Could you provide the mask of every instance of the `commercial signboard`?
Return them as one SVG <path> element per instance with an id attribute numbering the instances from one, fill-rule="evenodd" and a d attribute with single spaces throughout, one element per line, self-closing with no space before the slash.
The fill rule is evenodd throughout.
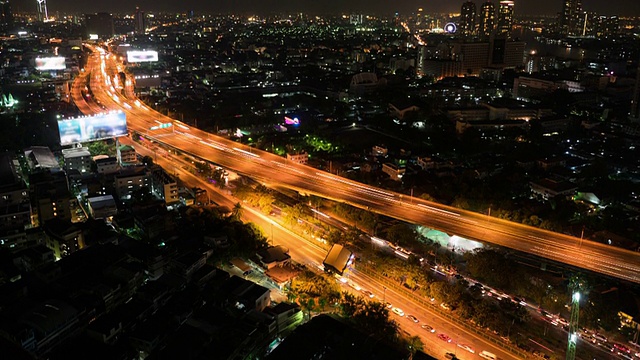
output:
<path id="1" fill-rule="evenodd" d="M 39 57 L 35 59 L 35 65 L 36 69 L 40 71 L 57 70 L 63 70 L 66 68 L 65 57 Z"/>
<path id="2" fill-rule="evenodd" d="M 122 112 L 113 112 L 109 113 L 77 118 L 58 120 L 58 126 L 61 145 L 67 145 L 82 142 L 87 142 L 127 135 L 127 130 L 126 115 Z"/>
<path id="3" fill-rule="evenodd" d="M 136 50 L 128 50 L 127 53 L 127 61 L 131 63 L 142 62 L 153 62 L 158 61 L 158 52 L 151 50 L 140 51 Z"/>

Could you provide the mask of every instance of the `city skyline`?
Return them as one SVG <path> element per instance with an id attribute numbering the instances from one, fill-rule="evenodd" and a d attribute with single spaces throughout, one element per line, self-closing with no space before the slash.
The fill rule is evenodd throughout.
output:
<path id="1" fill-rule="evenodd" d="M 447 12 L 458 13 L 463 1 L 436 0 L 428 1 L 406 1 L 401 5 L 382 0 L 354 0 L 346 1 L 330 0 L 320 3 L 308 0 L 301 0 L 294 2 L 286 2 L 271 0 L 262 1 L 252 0 L 224 1 L 208 4 L 194 0 L 189 0 L 176 3 L 141 0 L 134 2 L 119 0 L 108 2 L 91 2 L 79 4 L 71 0 L 60 0 L 48 3 L 51 12 L 97 12 L 102 11 L 111 12 L 134 13 L 137 6 L 144 11 L 185 11 L 192 10 L 205 13 L 226 13 L 233 12 L 263 14 L 298 11 L 325 14 L 329 8 L 333 13 L 348 12 L 357 12 L 388 15 L 398 12 L 402 14 L 409 14 L 415 12 L 419 7 L 423 8 L 425 13 L 436 12 Z M 614 0 L 606 2 L 594 0 L 583 0 L 584 11 L 593 11 L 606 15 L 640 16 L 640 8 L 635 0 Z M 515 5 L 515 15 L 553 15 L 562 11 L 563 0 L 516 0 Z M 36 6 L 36 0 L 16 0 L 11 2 L 15 12 L 35 12 Z M 476 4 L 479 9 L 483 1 L 478 0 Z M 500 1 L 494 1 L 496 7 Z"/>

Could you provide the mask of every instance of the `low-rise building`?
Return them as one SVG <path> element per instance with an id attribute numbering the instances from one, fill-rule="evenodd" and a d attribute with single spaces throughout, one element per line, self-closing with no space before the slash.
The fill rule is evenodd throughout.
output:
<path id="1" fill-rule="evenodd" d="M 62 149 L 62 153 L 64 161 L 65 170 L 68 172 L 75 170 L 81 173 L 85 173 L 90 172 L 92 159 L 91 154 L 87 148 L 83 147 L 81 148 Z"/>
<path id="2" fill-rule="evenodd" d="M 382 166 L 382 171 L 387 174 L 388 174 L 391 179 L 397 181 L 401 181 L 403 177 L 406 172 L 406 167 L 401 167 L 395 164 L 391 163 L 384 163 Z"/>
<path id="3" fill-rule="evenodd" d="M 148 173 L 146 167 L 142 166 L 132 166 L 121 169 L 115 176 L 115 190 L 118 197 L 123 198 L 130 196 L 134 192 L 144 187 L 150 187 L 150 182 Z"/>
<path id="4" fill-rule="evenodd" d="M 307 164 L 308 160 L 309 154 L 304 151 L 300 152 L 294 153 L 287 153 L 287 160 L 300 164 Z"/>
<path id="5" fill-rule="evenodd" d="M 374 145 L 372 149 L 372 155 L 375 156 L 380 156 L 384 157 L 388 155 L 388 149 L 386 146 L 382 145 Z"/>
<path id="6" fill-rule="evenodd" d="M 112 195 L 105 195 L 96 197 L 88 198 L 88 205 L 89 211 L 91 215 L 94 219 L 109 219 L 117 214 L 117 206 L 115 200 Z"/>
<path id="7" fill-rule="evenodd" d="M 56 259 L 62 258 L 84 248 L 84 235 L 81 229 L 77 227 L 68 221 L 57 219 L 53 219 L 46 222 L 44 226 L 47 237 L 45 245 L 53 250 Z"/>
<path id="8" fill-rule="evenodd" d="M 150 172 L 151 182 L 151 189 L 154 194 L 165 201 L 165 205 L 170 205 L 180 202 L 178 188 L 176 180 L 159 166 L 155 166 Z"/>
<path id="9" fill-rule="evenodd" d="M 117 172 L 119 168 L 119 166 L 117 158 L 113 157 L 109 157 L 105 158 L 97 159 L 95 160 L 97 171 L 100 174 L 109 174 Z"/>
<path id="10" fill-rule="evenodd" d="M 573 195 L 578 187 L 574 184 L 568 181 L 562 180 L 558 180 L 549 178 L 545 178 L 540 180 L 530 182 L 530 187 L 532 192 L 543 200 L 547 200 L 554 197 L 563 195 L 566 196 Z"/>
<path id="11" fill-rule="evenodd" d="M 121 166 L 131 165 L 137 163 L 137 155 L 134 147 L 127 145 L 122 145 L 117 148 L 117 159 Z"/>
<path id="12" fill-rule="evenodd" d="M 259 250 L 256 254 L 261 266 L 267 269 L 272 268 L 276 266 L 284 266 L 290 264 L 291 260 L 291 256 L 288 254 L 289 250 L 282 245 L 268 247 L 267 249 Z"/>

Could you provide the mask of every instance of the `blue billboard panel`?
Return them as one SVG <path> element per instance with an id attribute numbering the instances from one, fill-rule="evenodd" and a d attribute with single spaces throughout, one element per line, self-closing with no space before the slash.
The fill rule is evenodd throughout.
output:
<path id="1" fill-rule="evenodd" d="M 58 126 L 61 145 L 67 145 L 82 142 L 87 142 L 116 137 L 121 136 L 125 136 L 127 133 L 126 114 L 122 112 L 111 112 L 113 113 L 102 114 L 86 117 L 58 120 Z"/>

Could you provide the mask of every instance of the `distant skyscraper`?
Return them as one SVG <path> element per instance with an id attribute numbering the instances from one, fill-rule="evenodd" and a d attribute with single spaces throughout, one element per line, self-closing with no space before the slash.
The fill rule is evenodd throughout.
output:
<path id="1" fill-rule="evenodd" d="M 480 13 L 479 18 L 479 27 L 478 32 L 481 37 L 486 38 L 490 37 L 493 32 L 495 28 L 495 6 L 492 1 L 488 1 L 482 4 Z"/>
<path id="2" fill-rule="evenodd" d="M 636 77 L 636 83 L 635 83 L 633 96 L 631 104 L 631 108 L 630 117 L 634 119 L 640 119 L 640 60 L 639 60 Z"/>
<path id="3" fill-rule="evenodd" d="M 355 25 L 362 25 L 364 22 L 364 16 L 361 14 L 351 14 L 350 17 L 350 24 Z"/>
<path id="4" fill-rule="evenodd" d="M 101 38 L 108 38 L 114 35 L 114 27 L 113 18 L 111 14 L 107 13 L 97 13 L 95 14 L 86 14 L 85 17 L 86 28 L 87 34 L 97 34 Z"/>
<path id="5" fill-rule="evenodd" d="M 5 31 L 11 29 L 13 24 L 13 15 L 12 15 L 10 2 L 7 0 L 0 0 L 0 28 Z"/>
<path id="6" fill-rule="evenodd" d="M 467 1 L 462 4 L 460 16 L 460 24 L 459 28 L 462 35 L 467 37 L 475 34 L 476 10 L 476 4 L 471 1 Z"/>
<path id="7" fill-rule="evenodd" d="M 563 9 L 560 20 L 561 32 L 565 35 L 572 35 L 570 36 L 580 35 L 582 32 L 582 26 L 584 19 L 582 4 L 582 0 L 564 0 Z"/>
<path id="8" fill-rule="evenodd" d="M 137 34 L 144 34 L 146 29 L 145 17 L 145 13 L 138 8 L 140 7 L 136 7 L 135 15 L 134 20 L 135 21 L 134 26 L 134 33 Z"/>
<path id="9" fill-rule="evenodd" d="M 514 1 L 509 1 L 503 0 L 505 1 L 500 1 L 499 5 L 498 20 L 497 32 L 500 34 L 510 34 L 513 21 L 514 5 Z"/>
<path id="10" fill-rule="evenodd" d="M 46 0 L 36 0 L 37 4 L 37 13 L 38 21 L 44 21 L 48 19 L 48 14 Z"/>

